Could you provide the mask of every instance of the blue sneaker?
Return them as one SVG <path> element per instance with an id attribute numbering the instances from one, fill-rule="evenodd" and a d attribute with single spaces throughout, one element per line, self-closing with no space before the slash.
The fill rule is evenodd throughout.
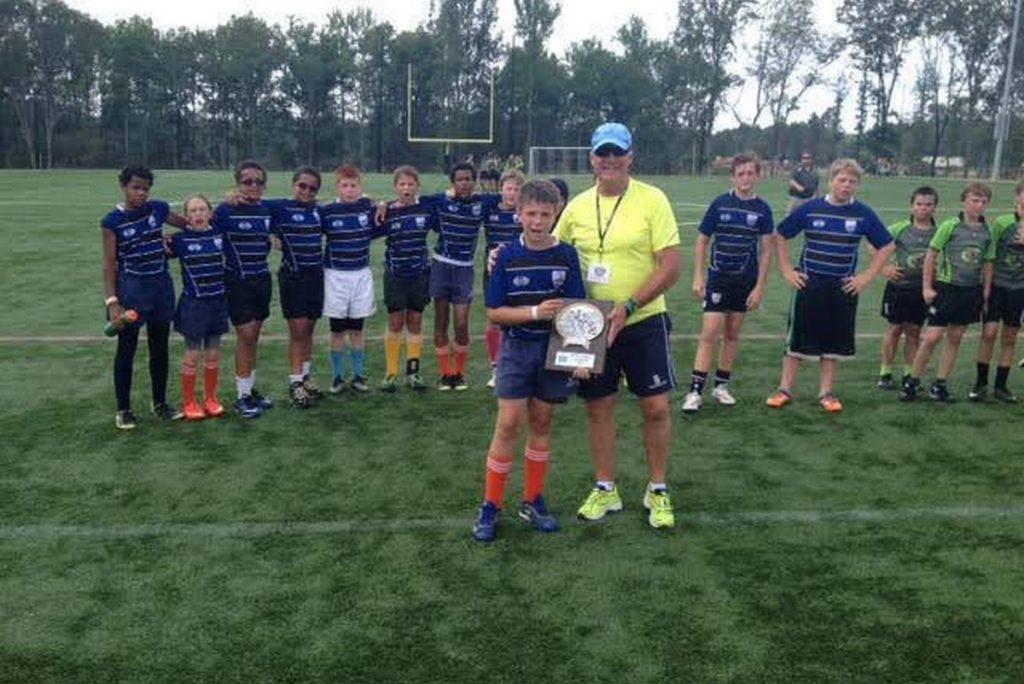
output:
<path id="1" fill-rule="evenodd" d="M 274 408 L 275 404 L 274 400 L 271 398 L 263 395 L 253 387 L 251 394 L 252 399 L 259 408 L 264 411 Z"/>
<path id="2" fill-rule="evenodd" d="M 543 496 L 539 495 L 531 502 L 523 501 L 518 511 L 518 516 L 523 520 L 530 523 L 534 529 L 541 532 L 548 533 L 558 531 L 559 527 L 557 521 L 548 511 Z"/>
<path id="3" fill-rule="evenodd" d="M 500 509 L 496 507 L 493 503 L 486 502 L 480 507 L 478 517 L 473 527 L 473 536 L 477 541 L 486 542 L 491 542 L 496 538 L 498 521 L 500 514 Z"/>
<path id="4" fill-rule="evenodd" d="M 234 401 L 234 407 L 237 413 L 243 417 L 249 419 L 261 417 L 263 411 L 254 398 L 250 395 L 246 395 Z"/>

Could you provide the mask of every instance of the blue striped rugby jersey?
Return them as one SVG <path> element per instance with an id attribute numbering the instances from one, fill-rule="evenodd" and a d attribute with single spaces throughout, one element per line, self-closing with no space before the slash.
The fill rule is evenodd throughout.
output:
<path id="1" fill-rule="evenodd" d="M 271 220 L 270 209 L 266 202 L 261 202 L 256 204 L 241 204 L 234 206 L 224 203 L 218 206 L 213 215 L 211 225 L 224 239 L 225 268 L 228 275 L 239 279 L 251 279 L 269 274 L 268 256 L 270 245 L 269 241 Z"/>
<path id="2" fill-rule="evenodd" d="M 856 272 L 860 239 L 865 237 L 875 249 L 886 246 L 894 239 L 872 209 L 862 202 L 854 200 L 847 204 L 839 206 L 832 204 L 825 198 L 817 198 L 803 205 L 779 224 L 778 233 L 788 240 L 803 232 L 805 238 L 798 269 L 811 276 L 842 278 L 853 276 Z"/>
<path id="3" fill-rule="evenodd" d="M 386 237 L 385 268 L 388 273 L 397 277 L 412 277 L 417 276 L 429 269 L 429 256 L 427 242 L 428 232 L 439 230 L 435 203 L 427 198 L 419 198 L 417 202 L 404 206 L 393 204 L 388 207 L 384 223 L 380 228 Z"/>
<path id="4" fill-rule="evenodd" d="M 375 222 L 376 207 L 370 199 L 364 197 L 352 203 L 344 203 L 339 200 L 321 207 L 319 211 L 323 233 L 326 237 L 323 258 L 323 266 L 330 269 L 349 271 L 360 270 L 369 267 L 371 239 L 382 234 L 376 229 Z"/>
<path id="5" fill-rule="evenodd" d="M 451 264 L 473 266 L 478 238 L 484 219 L 500 202 L 500 194 L 475 194 L 470 198 L 465 200 L 447 197 L 445 192 L 425 199 L 436 203 L 440 235 L 434 248 L 434 258 Z"/>
<path id="6" fill-rule="evenodd" d="M 321 269 L 323 264 L 321 218 L 316 204 L 304 205 L 293 199 L 266 201 L 271 210 L 271 232 L 281 240 L 282 267 L 294 274 L 307 269 Z"/>
<path id="7" fill-rule="evenodd" d="M 553 247 L 542 250 L 527 249 L 521 237 L 500 250 L 488 283 L 485 301 L 486 308 L 533 306 L 551 298 L 586 298 L 586 293 L 576 249 L 567 243 L 557 242 Z M 533 321 L 523 325 L 503 326 L 503 331 L 514 339 L 546 340 L 550 332 L 552 321 Z"/>
<path id="8" fill-rule="evenodd" d="M 496 205 L 486 216 L 483 224 L 484 228 L 485 241 L 488 251 L 498 245 L 512 242 L 523 232 L 515 208 L 501 209 Z"/>
<path id="9" fill-rule="evenodd" d="M 744 274 L 752 278 L 757 278 L 759 263 L 761 238 L 775 231 L 771 207 L 761 198 L 740 199 L 732 190 L 716 198 L 708 208 L 698 228 L 700 233 L 713 239 L 708 267 L 710 271 L 729 274 Z"/>
<path id="10" fill-rule="evenodd" d="M 224 239 L 220 234 L 212 230 L 198 230 L 186 229 L 172 235 L 170 250 L 173 256 L 179 259 L 183 285 L 182 294 L 189 297 L 204 298 L 221 296 L 225 294 L 224 276 L 225 272 L 223 247 Z"/>
<path id="11" fill-rule="evenodd" d="M 169 204 L 159 200 L 149 200 L 138 210 L 126 211 L 122 205 L 118 205 L 101 220 L 101 226 L 115 235 L 117 247 L 117 273 L 139 276 L 157 275 L 167 272 L 167 262 L 164 249 L 162 228 L 170 212 Z"/>

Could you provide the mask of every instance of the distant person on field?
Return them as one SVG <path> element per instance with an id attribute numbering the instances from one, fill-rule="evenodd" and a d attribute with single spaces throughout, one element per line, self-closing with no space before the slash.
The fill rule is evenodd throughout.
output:
<path id="1" fill-rule="evenodd" d="M 781 408 L 791 402 L 801 360 L 819 361 L 820 371 L 818 400 L 822 408 L 829 413 L 842 412 L 842 405 L 833 392 L 837 361 L 854 358 L 855 350 L 855 333 L 858 296 L 881 271 L 894 248 L 892 237 L 873 210 L 854 197 L 863 172 L 856 160 L 838 159 L 830 167 L 830 191 L 826 196 L 809 201 L 779 223 L 776 244 L 780 269 L 787 282 L 795 288 L 791 310 L 779 388 L 765 401 L 770 408 Z M 857 273 L 859 244 L 864 237 L 876 250 L 867 268 Z M 799 262 L 795 268 L 791 261 L 787 242 L 802 233 L 805 238 Z"/>
<path id="2" fill-rule="evenodd" d="M 787 211 L 787 215 L 791 214 L 798 208 L 818 195 L 819 179 L 814 163 L 813 155 L 808 151 L 801 154 L 799 165 L 794 169 L 788 185 L 788 192 L 790 199 Z"/>
<path id="3" fill-rule="evenodd" d="M 922 186 L 912 192 L 910 216 L 889 226 L 895 246 L 893 263 L 887 264 L 882 271 L 887 280 L 882 300 L 881 313 L 888 323 L 881 345 L 881 366 L 877 384 L 880 389 L 892 390 L 898 387 L 892 374 L 900 338 L 904 338 L 904 366 L 901 383 L 906 381 L 912 371 L 913 362 L 920 344 L 921 329 L 927 316 L 928 306 L 922 295 L 923 266 L 936 231 L 934 215 L 938 202 L 938 193 L 931 186 Z"/>
<path id="4" fill-rule="evenodd" d="M 551 448 L 551 424 L 556 405 L 564 403 L 575 390 L 573 375 L 544 369 L 552 320 L 563 305 L 563 299 L 586 298 L 577 251 L 567 244 L 559 242 L 551 235 L 559 197 L 557 189 L 548 181 L 532 181 L 523 185 L 518 197 L 517 211 L 522 222 L 522 233 L 501 250 L 487 285 L 486 302 L 489 321 L 501 325 L 503 331 L 497 376 L 498 417 L 487 455 L 484 501 L 473 529 L 473 538 L 487 543 L 495 538 L 506 485 L 523 423 L 528 426 L 524 458 L 524 494 L 517 515 L 541 532 L 555 532 L 559 527 L 547 508 L 544 493 Z M 577 371 L 584 378 L 587 371 Z"/>
<path id="5" fill-rule="evenodd" d="M 608 319 L 608 350 L 603 373 L 580 384 L 580 394 L 587 403 L 588 429 L 595 472 L 595 485 L 577 513 L 583 521 L 596 521 L 624 508 L 615 480 L 618 425 L 614 418 L 622 376 L 626 377 L 630 393 L 636 396 L 643 416 L 643 442 L 649 479 L 642 501 L 653 528 L 673 527 L 675 521 L 666 481 L 672 426 L 669 397 L 676 383 L 670 349 L 671 322 L 666 312 L 665 293 L 678 279 L 682 262 L 679 229 L 669 200 L 660 189 L 632 178 L 633 144 L 631 132 L 622 123 L 604 123 L 592 134 L 590 161 L 596 175 L 596 184 L 569 201 L 555 230 L 555 237 L 575 247 L 580 256 L 588 297 L 615 302 Z"/>
<path id="6" fill-rule="evenodd" d="M 1016 212 L 998 217 L 993 225 L 993 239 L 995 246 L 995 256 L 991 294 L 987 308 L 983 313 L 983 325 L 977 364 L 977 379 L 974 394 L 976 399 L 984 399 L 987 393 L 989 367 L 997 337 L 1000 342 L 1000 351 L 995 377 L 993 396 L 998 400 L 1009 403 L 1016 403 L 1017 399 L 1007 386 L 1008 377 L 1014 358 L 1024 310 L 1024 217 L 1024 181 L 1020 181 L 1015 188 Z"/>
<path id="7" fill-rule="evenodd" d="M 990 188 L 982 183 L 970 183 L 961 193 L 962 212 L 940 224 L 930 244 L 923 271 L 922 295 L 929 307 L 926 330 L 915 358 L 911 374 L 904 384 L 900 396 L 903 401 L 913 400 L 919 395 L 921 378 L 939 342 L 945 338 L 946 342 L 934 382 L 929 389 L 929 397 L 935 401 L 948 402 L 953 400 L 948 388 L 947 380 L 955 365 L 963 336 L 968 326 L 978 322 L 990 301 L 996 245 L 984 216 L 992 195 Z"/>
<path id="8" fill-rule="evenodd" d="M 521 187 L 525 182 L 525 178 L 521 172 L 511 169 L 501 174 L 499 184 L 501 200 L 487 216 L 483 224 L 487 254 L 499 246 L 511 243 L 518 239 L 522 232 L 517 213 L 518 194 Z M 492 375 L 486 386 L 495 387 L 495 372 L 501 339 L 501 327 L 489 321 L 485 325 L 485 340 Z M 486 294 L 489 275 L 489 270 L 484 267 L 482 275 L 482 289 Z"/>
<path id="9" fill-rule="evenodd" d="M 722 338 L 722 348 L 714 378 L 713 398 L 722 405 L 731 406 L 737 403 L 729 388 L 733 365 L 738 352 L 740 334 L 746 313 L 759 307 L 763 297 L 772 256 L 773 215 L 770 206 L 755 193 L 760 177 L 761 161 L 752 155 L 736 155 L 730 162 L 731 190 L 712 201 L 699 226 L 694 253 L 693 293 L 702 304 L 702 328 L 691 374 L 691 384 L 682 406 L 683 413 L 695 413 L 702 407 L 702 396 L 718 342 Z M 708 245 L 711 245 L 711 258 L 707 259 Z"/>
<path id="10" fill-rule="evenodd" d="M 171 212 L 167 202 L 148 199 L 154 180 L 152 170 L 141 166 L 129 166 L 121 171 L 118 178 L 122 193 L 122 202 L 101 220 L 103 251 L 103 279 L 106 311 L 109 320 L 115 323 L 123 319 L 126 311 L 134 311 L 138 316 L 136 321 L 119 327 L 113 370 L 116 403 L 115 426 L 122 431 L 136 428 L 137 422 L 131 407 L 131 390 L 134 360 L 141 326 L 146 325 L 152 395 L 152 410 L 159 419 L 178 420 L 182 414 L 168 405 L 166 391 L 169 369 L 168 340 L 175 307 L 174 292 L 165 254 L 163 227 L 166 221 L 183 228 L 185 220 Z"/>

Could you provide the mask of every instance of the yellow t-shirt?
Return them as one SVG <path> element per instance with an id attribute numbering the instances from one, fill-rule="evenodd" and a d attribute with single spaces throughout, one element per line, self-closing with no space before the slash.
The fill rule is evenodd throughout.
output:
<path id="1" fill-rule="evenodd" d="M 572 199 L 566 207 L 555 230 L 556 238 L 574 246 L 578 252 L 588 295 L 595 299 L 611 300 L 617 305 L 626 302 L 651 276 L 657 268 L 657 252 L 680 244 L 679 230 L 671 205 L 663 192 L 653 186 L 632 178 L 616 211 L 617 197 L 603 197 L 598 194 L 595 186 Z M 664 297 L 660 295 L 639 309 L 628 320 L 629 325 L 667 310 Z M 605 284 L 591 282 L 587 277 L 593 264 L 601 264 L 610 271 L 609 282 Z M 598 227 L 597 205 L 600 201 L 601 230 L 605 232 L 603 248 Z"/>

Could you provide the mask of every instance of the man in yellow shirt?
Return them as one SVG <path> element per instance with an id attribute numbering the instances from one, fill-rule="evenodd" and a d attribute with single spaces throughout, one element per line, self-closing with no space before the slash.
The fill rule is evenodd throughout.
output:
<path id="1" fill-rule="evenodd" d="M 644 419 L 644 442 L 650 479 L 643 501 L 653 528 L 673 527 L 674 516 L 666 487 L 666 472 L 671 439 L 670 394 L 676 383 L 668 340 L 671 327 L 663 295 L 678 279 L 682 264 L 678 226 L 670 204 L 662 190 L 629 177 L 634 154 L 630 131 L 621 123 L 604 123 L 592 135 L 590 160 L 596 176 L 596 185 L 570 201 L 557 224 L 556 237 L 574 246 L 579 254 L 588 297 L 614 301 L 615 307 L 609 315 L 609 347 L 603 374 L 581 384 L 580 393 L 587 403 L 588 427 L 597 483 L 579 510 L 580 519 L 593 522 L 622 509 L 622 501 L 615 486 L 616 432 L 614 416 L 620 379 L 624 374 L 631 392 L 638 397 Z"/>

